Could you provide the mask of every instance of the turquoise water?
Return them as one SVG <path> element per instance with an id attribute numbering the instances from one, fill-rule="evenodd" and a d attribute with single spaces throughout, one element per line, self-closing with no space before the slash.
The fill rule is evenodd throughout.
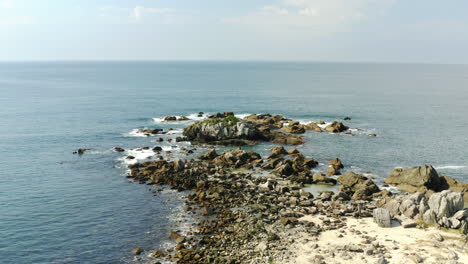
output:
<path id="1" fill-rule="evenodd" d="M 182 194 L 166 190 L 155 195 L 147 185 L 128 184 L 119 154 L 112 151 L 115 146 L 130 148 L 155 145 L 147 138 L 129 136 L 131 129 L 146 127 L 182 128 L 184 124 L 155 123 L 152 119 L 171 114 L 187 115 L 199 112 L 233 111 L 237 113 L 274 113 L 305 121 L 318 120 L 331 121 L 348 116 L 353 118 L 345 124 L 362 129 L 356 136 L 349 136 L 310 132 L 306 134 L 307 145 L 300 147 L 301 152 L 323 163 L 340 156 L 348 170 L 370 173 L 379 183 L 394 167 L 432 164 L 445 174 L 468 182 L 468 117 L 468 66 L 455 65 L 302 63 L 154 62 L 77 62 L 37 63 L 0 63 L 0 220 L 0 258 L 2 263 L 116 263 L 132 261 L 131 251 L 134 247 L 157 248 L 166 245 L 168 228 L 178 224 L 175 217 L 181 213 Z M 72 151 L 82 147 L 94 149 L 82 156 L 73 155 Z M 252 148 L 264 153 L 269 146 L 261 145 Z M 377 138 L 366 137 L 366 133 L 377 133 Z"/>

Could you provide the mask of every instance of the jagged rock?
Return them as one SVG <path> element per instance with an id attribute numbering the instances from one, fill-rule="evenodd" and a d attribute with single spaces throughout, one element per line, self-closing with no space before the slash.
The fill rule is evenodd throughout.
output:
<path id="1" fill-rule="evenodd" d="M 424 199 L 424 194 L 419 192 L 418 192 L 411 195 L 402 201 L 401 206 L 400 204 L 399 210 L 401 213 L 407 217 L 412 218 L 416 216 L 419 212 L 419 208 L 421 200 Z"/>
<path id="2" fill-rule="evenodd" d="M 458 211 L 463 209 L 464 205 L 464 201 L 461 193 L 452 192 L 452 191 L 447 190 L 439 193 L 434 193 L 429 199 L 428 204 L 430 209 L 428 210 L 434 212 L 437 220 L 441 220 L 444 216 L 448 218 L 455 214 Z"/>
<path id="3" fill-rule="evenodd" d="M 299 150 L 295 149 L 297 148 L 293 148 L 287 151 L 287 153 L 291 155 L 298 154 L 300 154 Z"/>
<path id="4" fill-rule="evenodd" d="M 395 169 L 391 172 L 390 176 L 385 179 L 385 183 L 397 186 L 402 190 L 408 192 L 414 192 L 418 191 L 423 192 L 429 190 L 439 191 L 441 186 L 441 179 L 436 170 L 430 165 L 426 165 L 419 167 L 415 167 L 408 169 L 403 169 L 399 168 Z"/>
<path id="5" fill-rule="evenodd" d="M 324 175 L 320 173 L 317 173 L 313 175 L 313 182 L 316 184 L 327 184 L 334 185 L 338 182 L 335 179 L 327 177 Z"/>
<path id="6" fill-rule="evenodd" d="M 468 184 L 456 180 L 452 178 L 447 176 L 443 176 L 443 189 L 446 189 L 451 190 L 455 192 L 459 192 L 464 194 L 464 200 L 467 201 L 468 201 Z"/>
<path id="7" fill-rule="evenodd" d="M 212 160 L 218 156 L 218 155 L 215 150 L 216 149 L 211 149 L 213 150 L 210 150 L 206 153 L 203 155 L 199 156 L 199 159 L 204 160 Z"/>
<path id="8" fill-rule="evenodd" d="M 326 173 L 329 176 L 339 175 L 341 174 L 340 170 L 333 167 L 329 167 Z"/>
<path id="9" fill-rule="evenodd" d="M 123 152 L 126 150 L 124 149 L 119 147 L 115 147 L 114 150 L 117 152 Z"/>
<path id="10" fill-rule="evenodd" d="M 350 196 L 344 192 L 341 192 L 341 191 L 337 193 L 332 196 L 332 200 L 335 201 L 347 201 L 351 200 Z"/>
<path id="11" fill-rule="evenodd" d="M 377 208 L 373 210 L 373 218 L 374 222 L 378 224 L 381 227 L 391 227 L 391 218 L 390 213 L 388 210 L 381 208 Z"/>
<path id="12" fill-rule="evenodd" d="M 344 125 L 344 124 L 340 122 L 334 121 L 333 123 L 325 127 L 325 130 L 329 132 L 336 133 L 342 132 L 349 129 L 350 128 Z"/>
<path id="13" fill-rule="evenodd" d="M 278 146 L 280 147 L 275 147 L 270 149 L 270 151 L 271 151 L 273 155 L 284 155 L 288 154 L 288 153 L 283 146 Z"/>
<path id="14" fill-rule="evenodd" d="M 337 170 L 342 169 L 340 168 L 344 168 L 344 167 L 341 160 L 339 158 L 335 158 L 331 160 L 328 164 Z"/>
<path id="15" fill-rule="evenodd" d="M 289 176 L 293 174 L 294 172 L 294 170 L 289 163 L 285 163 L 281 165 L 280 165 L 275 169 L 275 173 L 279 175 L 285 176 Z"/>
<path id="16" fill-rule="evenodd" d="M 313 122 L 311 123 L 310 123 L 304 126 L 304 129 L 308 130 L 312 130 L 316 132 L 320 132 L 318 133 L 322 132 L 322 130 L 318 125 L 318 124 Z"/>
<path id="17" fill-rule="evenodd" d="M 305 133 L 305 129 L 303 125 L 302 125 L 298 122 L 293 122 L 282 128 L 282 130 L 288 133 L 299 134 Z"/>
<path id="18" fill-rule="evenodd" d="M 464 208 L 464 209 L 458 211 L 451 217 L 458 220 L 462 220 L 468 217 L 468 208 Z"/>
<path id="19" fill-rule="evenodd" d="M 338 178 L 338 182 L 342 184 L 339 189 L 353 196 L 351 197 L 356 200 L 366 200 L 372 198 L 372 194 L 380 191 L 376 184 L 370 179 L 362 175 L 357 174 L 353 172 L 348 173 L 343 175 Z"/>
<path id="20" fill-rule="evenodd" d="M 236 142 L 232 140 L 246 140 L 258 140 L 262 138 L 257 128 L 245 122 L 239 120 L 233 116 L 229 116 L 223 119 L 213 119 L 197 122 L 185 128 L 183 134 L 185 136 L 191 141 L 195 142 L 212 143 L 219 143 L 224 141 Z"/>
<path id="21" fill-rule="evenodd" d="M 322 201 L 327 201 L 331 200 L 331 199 L 334 194 L 332 191 L 320 191 L 319 194 L 319 199 L 324 200 Z"/>
<path id="22" fill-rule="evenodd" d="M 177 117 L 175 116 L 167 116 L 162 120 L 167 121 L 176 121 L 177 119 Z"/>

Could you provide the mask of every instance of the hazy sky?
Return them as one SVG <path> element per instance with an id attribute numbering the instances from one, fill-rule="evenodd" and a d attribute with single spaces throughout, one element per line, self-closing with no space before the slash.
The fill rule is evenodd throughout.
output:
<path id="1" fill-rule="evenodd" d="M 283 60 L 407 62 L 468 63 L 468 0 L 462 0 L 237 0 L 0 0 L 0 60 L 224 60 Z"/>

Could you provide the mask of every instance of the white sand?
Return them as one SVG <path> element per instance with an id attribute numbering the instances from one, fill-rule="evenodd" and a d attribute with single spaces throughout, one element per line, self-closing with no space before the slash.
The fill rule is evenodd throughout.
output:
<path id="1" fill-rule="evenodd" d="M 385 259 L 390 263 L 403 263 L 407 264 L 414 263 L 438 263 L 468 263 L 468 246 L 465 242 L 463 236 L 455 232 L 447 232 L 431 227 L 426 229 L 412 228 L 405 228 L 398 226 L 387 228 L 380 228 L 373 222 L 372 218 L 366 218 L 360 219 L 348 218 L 346 221 L 347 226 L 341 229 L 322 232 L 318 238 L 302 233 L 290 249 L 296 254 L 290 262 L 299 264 L 320 263 L 317 259 L 317 255 L 323 256 L 323 261 L 328 264 L 337 263 L 378 263 L 379 258 L 372 253 L 366 251 L 366 249 L 371 249 L 377 243 L 383 246 L 387 249 Z M 324 225 L 318 216 L 305 216 L 300 220 L 313 222 L 320 225 Z M 352 252 L 342 248 L 349 245 L 354 244 L 359 248 L 364 249 L 364 252 Z M 441 242 L 437 241 L 434 237 L 436 233 L 440 234 L 445 239 Z M 372 241 L 367 240 L 362 236 L 370 236 Z M 341 233 L 342 237 L 338 237 Z"/>

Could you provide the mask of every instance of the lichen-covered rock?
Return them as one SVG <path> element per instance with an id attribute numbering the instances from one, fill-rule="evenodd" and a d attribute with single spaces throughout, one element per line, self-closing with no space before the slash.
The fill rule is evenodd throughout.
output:
<path id="1" fill-rule="evenodd" d="M 442 182 L 440 177 L 436 170 L 430 165 L 424 165 L 424 166 L 407 169 L 398 168 L 393 170 L 390 175 L 384 180 L 386 184 L 394 185 L 398 187 L 402 190 L 408 192 L 423 192 L 429 190 L 440 191 Z"/>

